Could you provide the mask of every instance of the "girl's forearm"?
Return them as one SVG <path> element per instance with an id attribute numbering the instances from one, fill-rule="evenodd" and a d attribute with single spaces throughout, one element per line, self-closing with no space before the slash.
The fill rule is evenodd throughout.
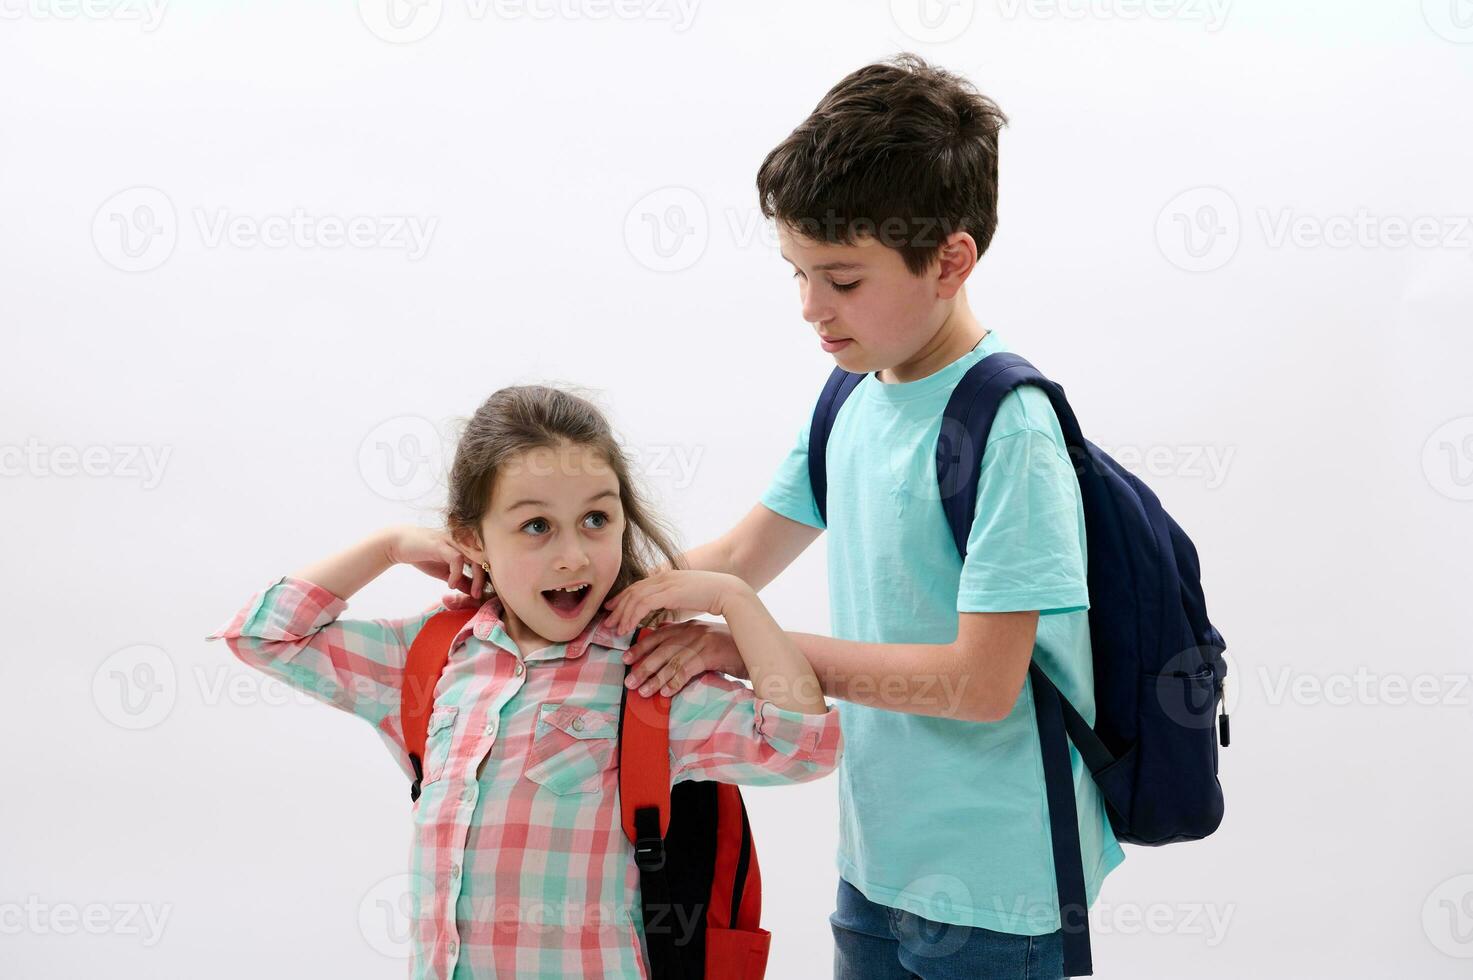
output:
<path id="1" fill-rule="evenodd" d="M 311 582 L 346 600 L 395 564 L 389 553 L 393 535 L 390 530 L 385 529 L 334 555 L 311 564 L 294 573 L 293 577 Z"/>
<path id="2" fill-rule="evenodd" d="M 828 710 L 818 679 L 808 661 L 787 633 L 780 627 L 754 592 L 749 590 L 738 594 L 723 604 L 722 614 L 745 664 L 756 695 L 785 709 L 810 714 L 821 714 Z"/>

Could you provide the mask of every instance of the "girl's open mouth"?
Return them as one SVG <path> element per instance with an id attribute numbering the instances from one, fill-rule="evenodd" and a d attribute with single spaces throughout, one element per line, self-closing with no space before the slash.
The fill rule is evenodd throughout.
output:
<path id="1" fill-rule="evenodd" d="M 558 616 L 567 619 L 574 619 L 579 615 L 591 589 L 590 583 L 583 583 L 568 589 L 559 589 L 543 590 L 541 594 L 543 598 Z"/>

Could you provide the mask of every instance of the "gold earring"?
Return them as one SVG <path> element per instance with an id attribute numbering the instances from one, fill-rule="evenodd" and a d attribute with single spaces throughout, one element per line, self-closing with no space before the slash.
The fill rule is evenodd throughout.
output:
<path id="1" fill-rule="evenodd" d="M 489 565 L 485 560 L 480 563 L 481 568 L 489 575 L 491 570 L 490 571 Z"/>

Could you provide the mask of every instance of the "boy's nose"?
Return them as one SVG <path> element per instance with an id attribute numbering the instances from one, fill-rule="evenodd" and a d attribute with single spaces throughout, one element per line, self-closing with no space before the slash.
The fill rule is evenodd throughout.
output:
<path id="1" fill-rule="evenodd" d="M 816 290 L 805 288 L 802 297 L 802 315 L 804 320 L 815 326 L 819 327 L 832 318 L 833 312 L 815 298 Z"/>

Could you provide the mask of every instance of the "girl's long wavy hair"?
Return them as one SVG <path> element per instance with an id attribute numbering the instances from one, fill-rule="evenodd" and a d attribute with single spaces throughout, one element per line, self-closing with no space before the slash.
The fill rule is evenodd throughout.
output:
<path id="1" fill-rule="evenodd" d="M 613 595 L 651 574 L 662 559 L 673 568 L 681 567 L 671 528 L 652 512 L 631 476 L 630 463 L 602 412 L 592 403 L 570 391 L 542 385 L 504 387 L 490 395 L 464 426 L 449 475 L 445 522 L 448 530 L 460 538 L 463 531 L 478 539 L 481 522 L 489 505 L 499 471 L 520 454 L 540 448 L 558 449 L 564 444 L 591 449 L 601 456 L 617 477 L 625 521 L 621 568 L 608 594 Z"/>

